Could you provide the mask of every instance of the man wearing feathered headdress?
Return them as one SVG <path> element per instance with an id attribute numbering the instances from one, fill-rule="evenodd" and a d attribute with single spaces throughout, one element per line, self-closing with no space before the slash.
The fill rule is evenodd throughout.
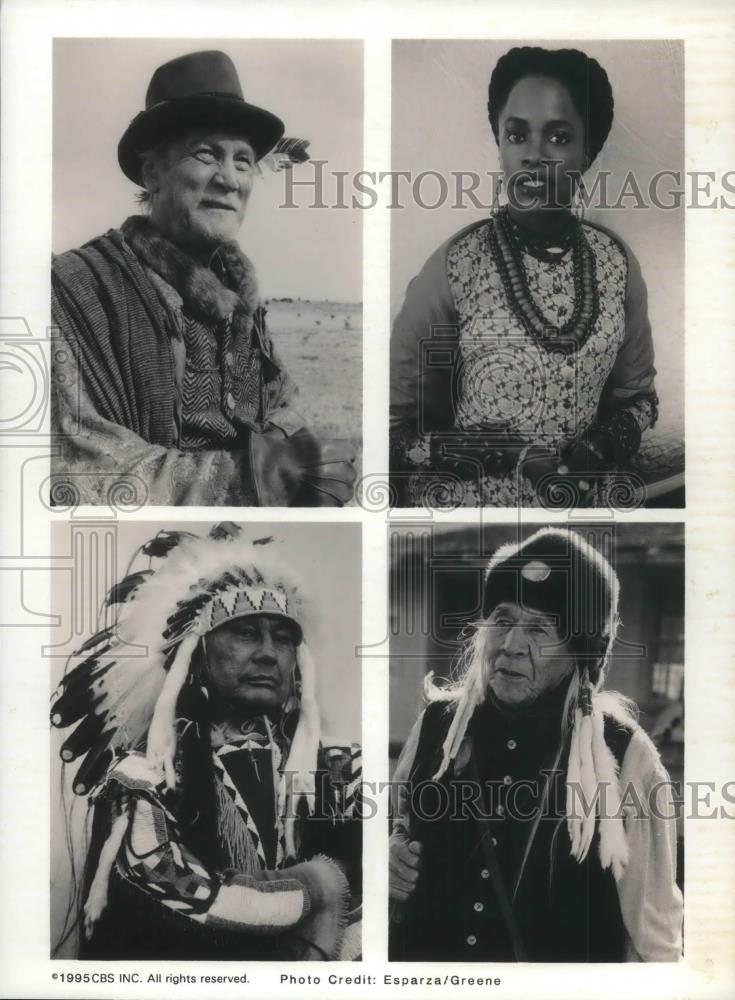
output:
<path id="1" fill-rule="evenodd" d="M 538 531 L 522 543 L 503 545 L 489 563 L 483 591 L 482 617 L 466 648 L 456 683 L 441 689 L 428 677 L 429 704 L 409 736 L 395 774 L 398 789 L 390 852 L 391 958 L 481 961 L 675 961 L 681 953 L 682 896 L 676 884 L 676 832 L 670 784 L 655 747 L 634 719 L 631 702 L 602 688 L 617 624 L 618 580 L 611 563 L 576 532 L 551 528 Z"/>
<path id="2" fill-rule="evenodd" d="M 140 503 L 213 506 L 329 506 L 345 504 L 353 494 L 355 450 L 348 441 L 318 440 L 293 406 L 296 388 L 277 355 L 267 329 L 254 268 L 237 243 L 253 182 L 262 162 L 271 162 L 275 169 L 308 159 L 306 140 L 283 139 L 284 125 L 274 114 L 245 101 L 236 68 L 225 52 L 205 51 L 186 54 L 157 68 L 150 81 L 144 109 L 133 119 L 118 144 L 118 162 L 126 177 L 141 188 L 145 214 L 128 218 L 122 226 L 54 258 L 52 270 L 52 317 L 55 328 L 52 427 L 61 447 L 53 463 L 51 502 L 106 503 L 121 478 Z"/>
<path id="3" fill-rule="evenodd" d="M 64 763 L 79 762 L 72 789 L 95 806 L 79 915 L 82 958 L 334 959 L 355 957 L 359 947 L 360 830 L 356 814 L 359 786 L 358 747 L 322 744 L 314 664 L 307 642 L 307 626 L 301 596 L 281 556 L 242 541 L 228 524 L 204 538 L 179 532 L 164 532 L 142 547 L 149 568 L 129 573 L 108 595 L 105 614 L 116 613 L 115 621 L 84 642 L 52 701 L 51 722 L 60 729 L 76 725 L 60 749 Z"/>

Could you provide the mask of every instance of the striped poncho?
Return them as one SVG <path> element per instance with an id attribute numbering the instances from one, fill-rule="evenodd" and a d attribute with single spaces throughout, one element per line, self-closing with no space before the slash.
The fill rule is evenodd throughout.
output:
<path id="1" fill-rule="evenodd" d="M 277 358 L 269 338 L 252 265 L 234 242 L 219 249 L 210 269 L 203 267 L 157 233 L 147 219 L 133 216 L 120 227 L 54 259 L 52 273 L 52 317 L 55 328 L 52 427 L 59 440 L 60 453 L 53 462 L 52 501 L 104 503 L 121 487 L 142 504 L 252 505 L 259 502 L 250 467 L 249 444 L 252 434 L 277 431 L 288 435 L 303 427 L 303 419 L 290 406 L 296 389 Z"/>

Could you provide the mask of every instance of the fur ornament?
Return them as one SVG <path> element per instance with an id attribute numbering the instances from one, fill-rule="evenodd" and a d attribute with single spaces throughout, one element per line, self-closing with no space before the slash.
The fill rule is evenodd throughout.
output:
<path id="1" fill-rule="evenodd" d="M 220 245 L 214 253 L 208 268 L 185 253 L 158 232 L 146 216 L 132 216 L 123 223 L 121 230 L 127 243 L 141 261 L 167 282 L 181 297 L 184 307 L 206 324 L 217 323 L 233 313 L 251 317 L 260 304 L 256 274 L 251 262 L 234 241 Z"/>

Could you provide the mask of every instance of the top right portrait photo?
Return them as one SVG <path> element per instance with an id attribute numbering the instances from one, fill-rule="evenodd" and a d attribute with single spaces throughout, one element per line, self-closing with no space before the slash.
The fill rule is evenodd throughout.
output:
<path id="1" fill-rule="evenodd" d="M 391 347 L 390 440 L 391 502 L 397 507 L 541 507 L 554 510 L 589 507 L 630 510 L 642 507 L 684 507 L 684 292 L 685 288 L 684 175 L 684 46 L 682 41 L 403 40 L 392 43 Z"/>

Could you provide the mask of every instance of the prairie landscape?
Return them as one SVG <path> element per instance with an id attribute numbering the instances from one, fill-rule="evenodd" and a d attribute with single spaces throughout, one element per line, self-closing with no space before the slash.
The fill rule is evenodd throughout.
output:
<path id="1" fill-rule="evenodd" d="M 267 324 L 275 345 L 289 373 L 300 388 L 296 406 L 319 437 L 350 439 L 358 451 L 358 476 L 361 468 L 362 436 L 362 304 L 323 301 L 271 299 L 267 304 Z"/>

